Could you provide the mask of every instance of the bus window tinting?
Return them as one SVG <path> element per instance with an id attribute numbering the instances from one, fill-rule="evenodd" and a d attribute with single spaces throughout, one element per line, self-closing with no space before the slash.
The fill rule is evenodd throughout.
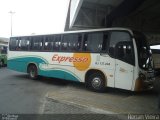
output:
<path id="1" fill-rule="evenodd" d="M 27 37 L 23 37 L 19 39 L 19 50 L 22 50 L 27 51 L 29 49 L 30 41 Z"/>
<path id="2" fill-rule="evenodd" d="M 134 53 L 133 44 L 131 40 L 130 34 L 126 32 L 116 31 L 115 31 L 111 33 L 110 41 L 109 50 L 110 55 L 118 59 L 126 62 L 130 64 L 134 64 Z"/>
<path id="3" fill-rule="evenodd" d="M 107 34 L 102 33 L 104 32 L 96 32 L 94 33 L 86 33 L 84 36 L 84 43 L 83 48 L 85 51 L 94 52 L 99 52 L 106 51 L 107 47 L 107 41 L 108 37 Z"/>
<path id="4" fill-rule="evenodd" d="M 45 37 L 44 46 L 44 50 L 47 51 L 52 51 L 53 50 L 54 40 L 54 36 L 47 36 Z"/>
<path id="5" fill-rule="evenodd" d="M 62 40 L 61 49 L 63 51 L 67 51 L 65 50 L 70 51 L 79 51 L 81 46 L 82 35 L 80 34 L 66 34 L 68 35 L 64 35 Z"/>
<path id="6" fill-rule="evenodd" d="M 43 37 L 33 37 L 32 40 L 31 46 L 31 50 L 36 50 L 34 51 L 41 50 L 42 50 L 43 44 Z"/>
<path id="7" fill-rule="evenodd" d="M 10 50 L 17 50 L 19 41 L 18 42 L 18 38 L 12 38 L 11 37 L 9 46 Z"/>
<path id="8" fill-rule="evenodd" d="M 54 38 L 53 51 L 59 51 L 61 43 L 61 35 L 55 35 Z"/>

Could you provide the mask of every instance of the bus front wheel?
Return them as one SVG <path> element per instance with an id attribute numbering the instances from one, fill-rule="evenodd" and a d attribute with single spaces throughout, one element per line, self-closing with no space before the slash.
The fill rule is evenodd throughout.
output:
<path id="1" fill-rule="evenodd" d="M 106 88 L 105 87 L 105 79 L 104 75 L 100 74 L 102 73 L 96 72 L 98 73 L 94 73 L 90 75 L 89 76 L 87 82 L 88 80 L 87 84 L 89 85 L 87 85 L 89 88 L 90 89 L 97 92 L 105 92 Z"/>
<path id="2" fill-rule="evenodd" d="M 38 74 L 37 67 L 34 65 L 30 65 L 28 69 L 29 77 L 34 80 L 38 78 Z"/>

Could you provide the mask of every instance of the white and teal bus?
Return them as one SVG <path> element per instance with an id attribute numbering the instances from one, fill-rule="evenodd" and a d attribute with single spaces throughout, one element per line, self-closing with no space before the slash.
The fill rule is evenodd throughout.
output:
<path id="1" fill-rule="evenodd" d="M 77 31 L 73 31 L 56 34 L 43 35 L 25 36 L 11 37 L 9 42 L 8 63 L 8 68 L 16 71 L 28 73 L 31 79 L 37 79 L 38 76 L 41 76 L 57 78 L 85 83 L 87 87 L 95 91 L 104 91 L 106 87 L 118 88 L 133 91 L 139 91 L 147 89 L 151 89 L 153 87 L 154 73 L 150 50 L 145 39 L 145 36 L 139 32 L 135 32 L 129 29 L 121 28 L 107 28 L 105 29 L 83 30 Z"/>

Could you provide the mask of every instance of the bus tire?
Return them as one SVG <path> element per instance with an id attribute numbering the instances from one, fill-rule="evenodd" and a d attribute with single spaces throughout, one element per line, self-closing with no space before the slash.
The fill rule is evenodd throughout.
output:
<path id="1" fill-rule="evenodd" d="M 88 76 L 87 85 L 88 88 L 94 91 L 99 92 L 105 92 L 106 89 L 105 84 L 105 79 L 104 75 L 98 72 L 96 72 Z"/>
<path id="2" fill-rule="evenodd" d="M 38 71 L 36 66 L 34 65 L 30 65 L 28 69 L 29 77 L 34 80 L 36 80 L 38 77 Z"/>

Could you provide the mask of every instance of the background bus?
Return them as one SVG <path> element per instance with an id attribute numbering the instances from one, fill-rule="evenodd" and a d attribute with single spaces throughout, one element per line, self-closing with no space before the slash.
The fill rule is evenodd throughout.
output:
<path id="1" fill-rule="evenodd" d="M 0 67 L 2 67 L 6 65 L 7 65 L 7 49 L 8 45 L 4 44 L 1 44 L 0 42 Z"/>
<path id="2" fill-rule="evenodd" d="M 138 32 L 134 32 L 128 29 L 120 28 L 109 28 L 105 29 L 86 30 L 80 31 L 73 31 L 57 34 L 43 35 L 27 36 L 11 37 L 9 43 L 8 64 L 8 68 L 14 70 L 22 72 L 29 73 L 30 79 L 36 79 L 38 75 L 42 76 L 58 78 L 80 82 L 84 82 L 88 88 L 97 91 L 104 91 L 106 87 L 119 88 L 134 91 L 140 91 L 146 89 L 151 89 L 153 86 L 153 77 L 154 71 L 149 47 L 145 39 L 144 35 Z"/>

